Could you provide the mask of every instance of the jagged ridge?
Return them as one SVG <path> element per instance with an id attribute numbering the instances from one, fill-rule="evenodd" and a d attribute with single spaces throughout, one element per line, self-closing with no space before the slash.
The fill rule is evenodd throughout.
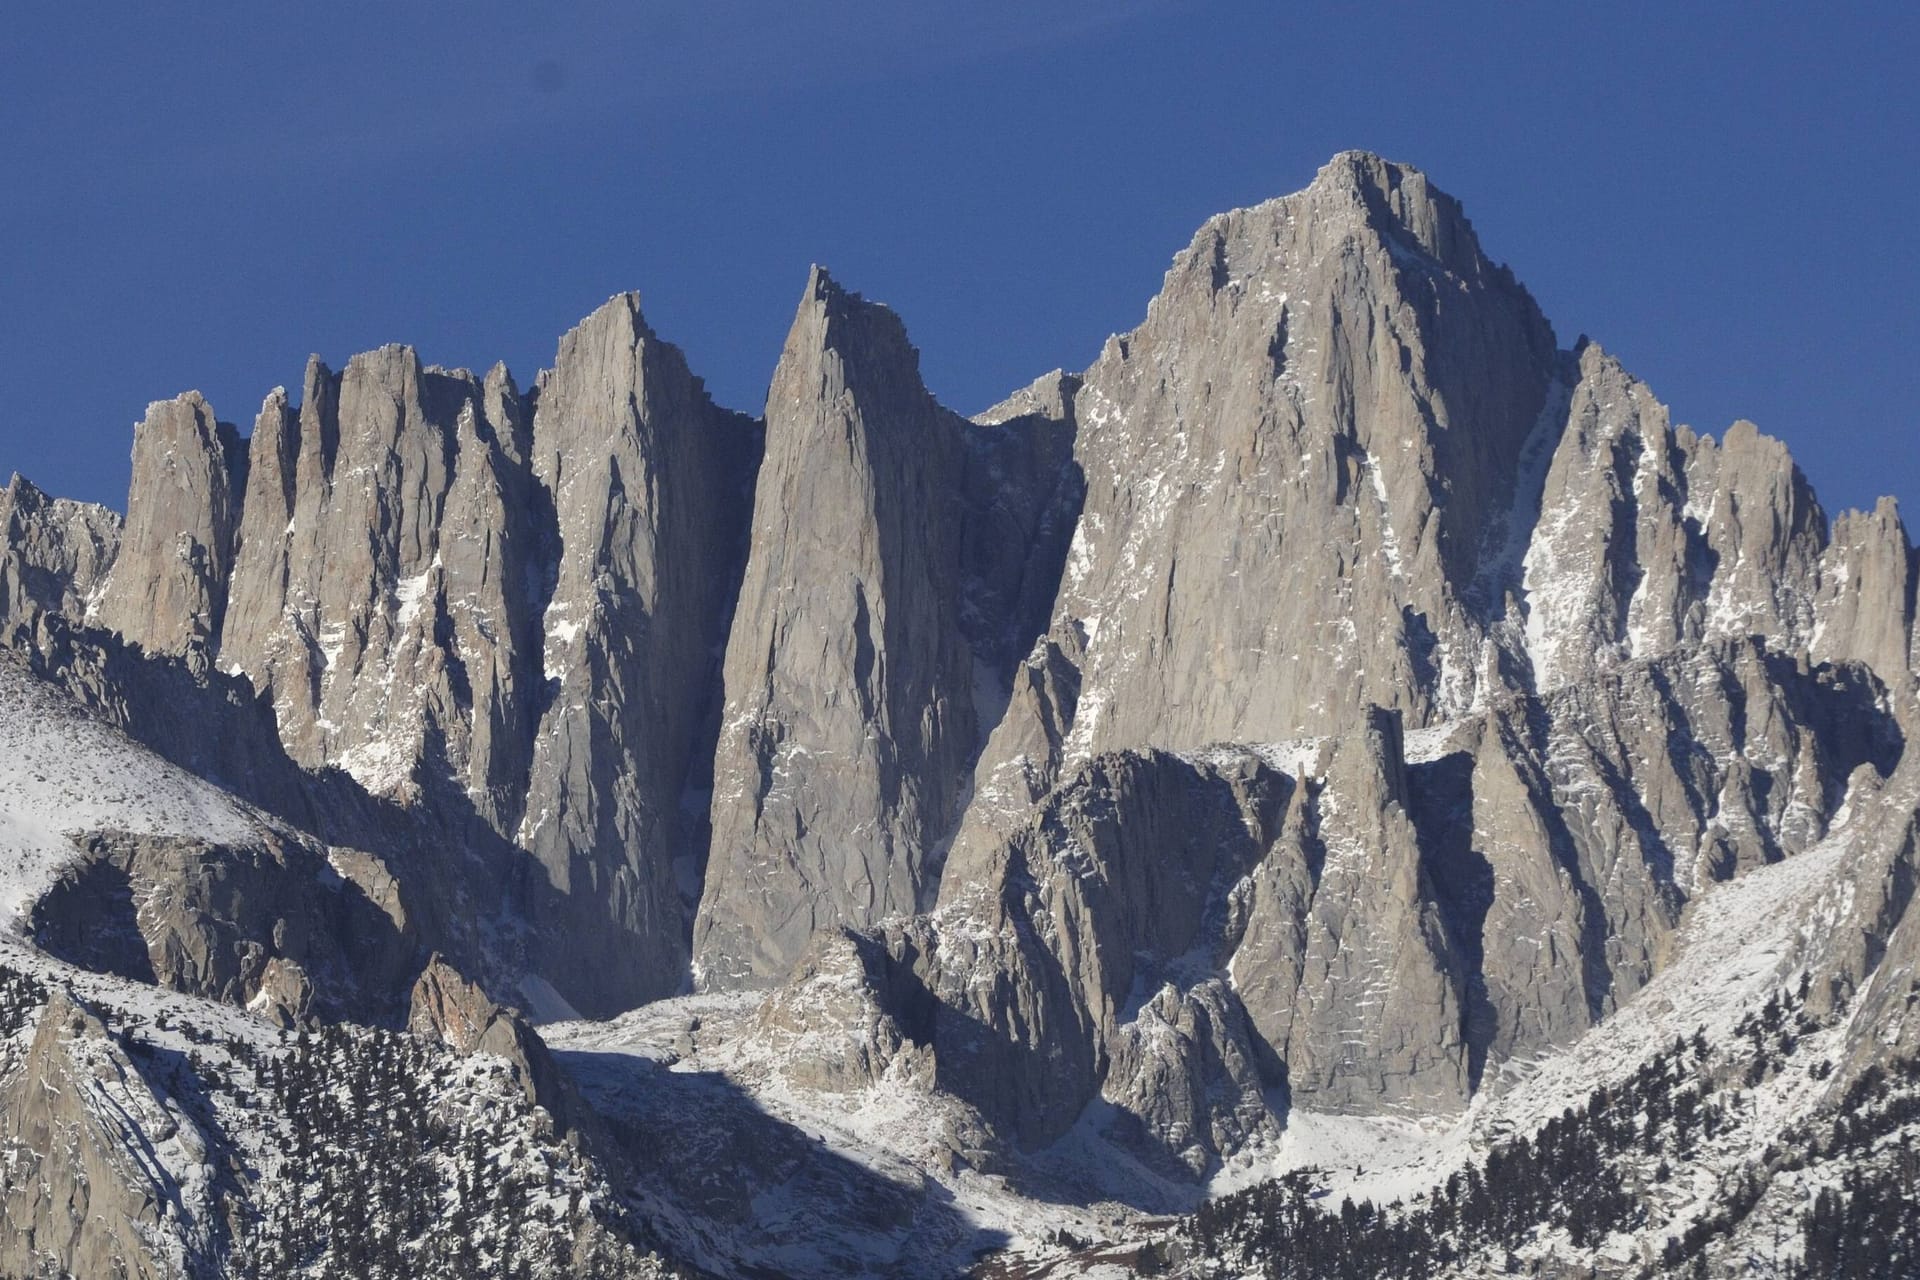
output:
<path id="1" fill-rule="evenodd" d="M 1045 1147 L 1087 1123 L 1167 1177 L 1190 1178 L 1283 1131 L 1289 1112 L 1454 1115 L 1517 1064 L 1572 1045 L 1664 969 L 1688 912 L 1719 883 L 1802 852 L 1886 800 L 1914 716 L 1914 553 L 1892 502 L 1829 521 L 1783 447 L 1742 422 L 1717 441 L 1684 428 L 1594 343 L 1563 351 L 1529 295 L 1484 253 L 1458 205 L 1410 167 L 1347 152 L 1301 193 L 1211 219 L 1175 261 L 1143 322 L 1079 375 L 1052 374 L 971 421 L 933 401 L 898 317 L 813 271 L 758 422 L 722 410 L 623 294 L 563 338 L 555 367 L 523 395 L 507 371 L 440 371 L 400 346 L 307 370 L 298 406 L 276 390 L 244 444 L 195 393 L 154 405 L 137 431 L 128 518 L 49 501 L 16 478 L 5 494 L 0 620 L 28 665 L 152 747 L 249 798 L 287 828 L 273 866 L 360 847 L 392 882 L 410 969 L 435 948 L 546 1013 L 610 1013 L 683 990 L 777 989 L 761 1032 L 806 1049 L 823 1019 L 860 1025 L 811 1076 L 838 1089 L 903 1078 L 961 1100 L 1008 1149 Z M 1821 975 L 1817 1007 L 1866 1001 L 1911 1038 L 1887 960 L 1910 951 L 1911 840 L 1893 838 L 1852 876 L 1849 913 L 1798 962 Z M 280 931 L 229 920 L 191 892 L 183 987 L 307 1010 L 271 964 L 302 964 Z M 92 835 L 91 860 L 60 892 L 95 902 L 99 876 L 185 883 L 179 849 Z M 222 928 L 259 949 L 241 973 L 198 955 Z M 62 931 L 81 909 L 44 898 L 40 937 L 79 955 Z M 847 998 L 809 998 L 829 972 Z"/>

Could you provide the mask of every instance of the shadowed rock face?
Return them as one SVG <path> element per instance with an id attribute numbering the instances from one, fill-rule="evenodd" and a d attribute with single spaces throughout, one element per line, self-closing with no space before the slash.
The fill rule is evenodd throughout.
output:
<path id="1" fill-rule="evenodd" d="M 0 493 L 0 625 L 10 629 L 47 612 L 81 618 L 104 580 L 118 549 L 122 521 L 117 513 L 96 505 L 51 498 L 17 473 Z"/>
<path id="2" fill-rule="evenodd" d="M 397 1021 L 394 995 L 416 963 L 417 938 L 394 878 L 379 860 L 358 850 L 321 848 L 290 833 L 263 831 L 254 844 L 215 844 L 187 838 L 98 831 L 80 839 L 82 856 L 34 906 L 33 937 L 46 951 L 76 964 L 247 1007 L 286 1025 L 306 1016 Z"/>
<path id="3" fill-rule="evenodd" d="M 970 421 L 931 398 L 900 319 L 814 270 L 777 363 L 762 424 L 722 410 L 626 294 L 582 321 L 527 393 L 505 372 L 440 371 L 399 346 L 308 369 L 299 398 L 269 395 L 245 453 L 197 395 L 155 405 L 137 432 L 128 519 L 49 501 L 17 480 L 1 500 L 0 619 L 39 665 L 126 722 L 202 703 L 278 739 L 270 806 L 320 825 L 345 793 L 407 898 L 409 935 L 475 974 L 603 1015 L 685 988 L 774 988 L 753 1024 L 806 1088 L 850 1092 L 881 1079 L 956 1093 L 1007 1141 L 1042 1146 L 1092 1115 L 1157 1168 L 1187 1176 L 1281 1124 L 1288 1104 L 1361 1115 L 1457 1113 L 1510 1061 L 1566 1047 L 1667 965 L 1681 919 L 1716 884 L 1804 851 L 1892 788 L 1914 712 L 1916 559 L 1893 503 L 1829 520 L 1783 447 L 1741 422 L 1716 439 L 1673 424 L 1651 391 L 1585 338 L 1565 351 L 1523 287 L 1485 255 L 1459 206 L 1413 168 L 1347 152 L 1300 193 L 1211 219 L 1176 258 L 1143 321 L 1080 374 L 1051 373 Z M 1913 954 L 1911 832 L 1885 814 L 1883 848 L 1853 860 L 1844 935 L 1812 962 L 1834 993 L 1860 992 L 1898 1021 L 1884 957 Z M 146 925 L 135 931 L 156 978 L 289 1010 L 321 1006 L 311 962 L 285 947 L 238 962 L 186 942 L 157 961 Z M 176 850 L 93 859 L 195 906 L 191 934 L 257 940 L 270 888 L 238 875 L 228 904 Z M 254 778 L 233 742 L 197 747 L 188 728 L 129 726 L 202 771 Z M 448 978 L 426 1007 L 459 1008 L 469 991 Z M 291 857 L 246 862 L 271 878 Z"/>

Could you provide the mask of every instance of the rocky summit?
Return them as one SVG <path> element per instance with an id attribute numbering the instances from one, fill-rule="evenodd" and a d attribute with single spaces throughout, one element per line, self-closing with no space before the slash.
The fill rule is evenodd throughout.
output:
<path id="1" fill-rule="evenodd" d="M 126 514 L 49 497 L 17 475 L 0 495 L 0 1274 L 103 1276 L 1663 1276 L 1920 1274 L 1912 1150 L 1920 1129 L 1920 760 L 1918 560 L 1894 501 L 1829 517 L 1784 447 L 1747 422 L 1698 433 L 1591 339 L 1566 344 L 1452 198 L 1411 167 L 1357 151 L 1336 156 L 1304 191 L 1210 219 L 1177 255 L 1138 327 L 968 419 L 929 394 L 902 318 L 813 268 L 757 418 L 723 408 L 627 293 L 581 320 L 537 378 L 443 369 L 390 345 L 269 392 L 245 437 L 196 391 L 153 403 L 137 427 Z"/>

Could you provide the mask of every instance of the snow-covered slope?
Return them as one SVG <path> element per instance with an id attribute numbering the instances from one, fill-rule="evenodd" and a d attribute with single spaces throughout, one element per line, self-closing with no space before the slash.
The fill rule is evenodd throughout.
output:
<path id="1" fill-rule="evenodd" d="M 16 656 L 0 650 L 0 931 L 18 935 L 27 909 L 77 855 L 71 837 L 84 831 L 115 830 L 142 834 L 187 836 L 211 842 L 244 839 L 260 830 L 257 817 L 228 794 L 134 742 L 25 669 Z"/>

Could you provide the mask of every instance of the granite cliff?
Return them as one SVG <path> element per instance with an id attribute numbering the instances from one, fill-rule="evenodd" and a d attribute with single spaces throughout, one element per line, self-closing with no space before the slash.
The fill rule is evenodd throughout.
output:
<path id="1" fill-rule="evenodd" d="M 1893 501 L 1830 518 L 1784 447 L 1743 421 L 1716 437 L 1673 423 L 1653 392 L 1587 338 L 1564 345 L 1515 275 L 1487 255 L 1460 206 L 1417 170 L 1357 151 L 1335 157 L 1304 191 L 1210 219 L 1174 260 L 1143 320 L 1079 373 L 1053 372 L 971 419 L 933 398 L 900 317 L 812 270 L 757 419 L 723 409 L 626 294 L 581 321 L 536 380 L 436 368 L 402 345 L 306 367 L 297 396 L 275 388 L 244 439 L 197 392 L 154 403 L 135 431 L 127 515 L 49 498 L 17 476 L 0 497 L 0 690 L 19 739 L 0 818 L 15 947 L 52 986 L 0 1081 L 0 1137 L 42 1172 L 8 1203 L 17 1257 L 151 1274 L 217 1274 L 245 1232 L 213 1221 L 229 1184 L 186 1192 L 119 1154 L 126 1123 L 178 1144 L 200 1132 L 64 986 L 81 973 L 252 1016 L 282 1034 L 349 1022 L 504 1066 L 496 1100 L 610 1175 L 662 1235 L 601 1215 L 593 1239 L 644 1271 L 656 1245 L 721 1274 L 799 1266 L 752 1223 L 760 1176 L 654 1146 L 680 1104 L 751 1145 L 768 1121 L 733 1101 L 891 1097 L 937 1118 L 897 1146 L 832 1265 L 905 1274 L 926 1257 L 871 1243 L 905 1227 L 962 1252 L 967 1235 L 929 1189 L 979 1175 L 1158 1207 L 1318 1125 L 1481 1124 L 1542 1063 L 1571 1061 L 1711 942 L 1714 902 L 1819 867 L 1798 932 L 1766 953 L 1771 978 L 1802 981 L 1808 1024 L 1838 1027 L 1830 1097 L 1920 1035 L 1912 1006 L 1916 669 L 1915 553 Z M 54 1109 L 32 1087 L 83 1070 L 131 1121 Z M 867 1186 L 785 1134 L 784 1189 Z M 105 761 L 134 761 L 148 791 L 111 794 Z M 64 751 L 84 760 L 63 804 L 48 799 Z M 88 1187 L 133 1234 L 57 1221 L 93 1222 Z M 1135 1170 L 1124 1193 L 1082 1156 Z"/>

